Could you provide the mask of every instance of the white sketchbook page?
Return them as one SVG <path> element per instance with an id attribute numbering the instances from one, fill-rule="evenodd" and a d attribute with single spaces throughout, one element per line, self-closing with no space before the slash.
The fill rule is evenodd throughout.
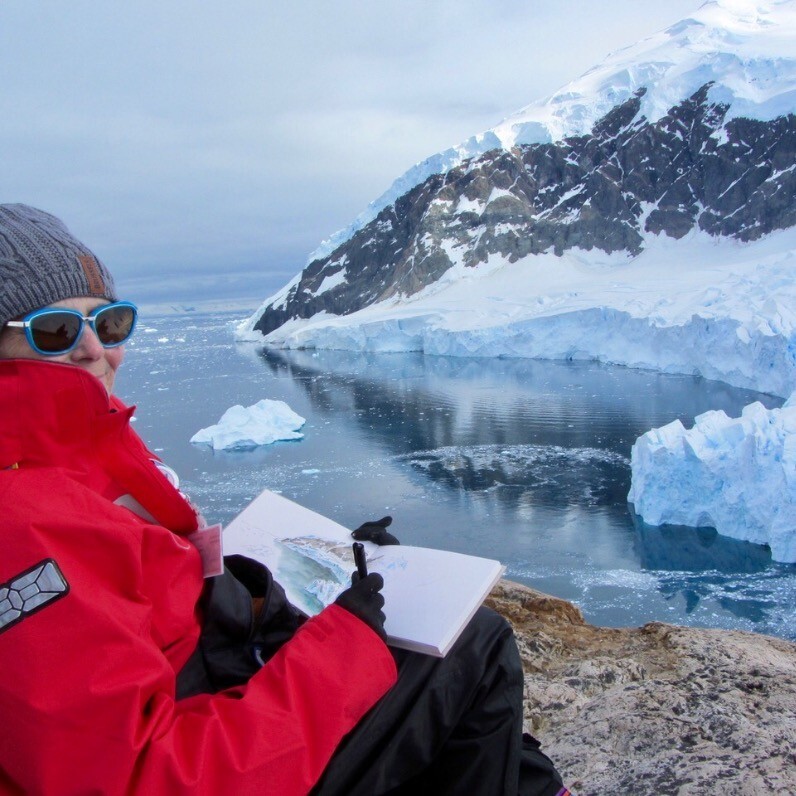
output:
<path id="1" fill-rule="evenodd" d="M 392 645 L 440 656 L 445 655 L 502 574 L 505 568 L 497 561 L 435 549 L 399 545 L 379 547 L 368 556 L 369 570 L 379 572 L 384 576 L 385 613 L 387 617 L 385 630 Z"/>
<path id="2" fill-rule="evenodd" d="M 380 547 L 371 543 L 364 543 L 370 571 L 380 572 L 385 580 L 385 630 L 392 645 L 443 656 L 506 569 L 497 561 L 438 550 L 401 545 Z M 316 614 L 349 585 L 354 566 L 349 529 L 266 489 L 224 531 L 224 552 L 248 555 L 269 567 L 292 603 L 311 615 Z"/>

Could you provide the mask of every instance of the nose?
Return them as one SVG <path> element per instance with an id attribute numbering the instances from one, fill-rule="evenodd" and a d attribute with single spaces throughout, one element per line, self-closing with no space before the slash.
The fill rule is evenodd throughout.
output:
<path id="1" fill-rule="evenodd" d="M 95 361 L 101 358 L 104 354 L 105 349 L 101 344 L 90 324 L 85 323 L 83 330 L 77 345 L 70 353 L 71 359 L 75 361 L 88 360 Z"/>

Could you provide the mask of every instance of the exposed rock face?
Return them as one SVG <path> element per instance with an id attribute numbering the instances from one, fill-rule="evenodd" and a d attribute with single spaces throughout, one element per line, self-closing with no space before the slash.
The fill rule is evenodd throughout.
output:
<path id="1" fill-rule="evenodd" d="M 707 630 L 652 623 L 639 628 L 612 629 L 590 626 L 572 604 L 503 580 L 487 602 L 514 624 L 525 669 L 527 727 L 538 737 L 571 788 L 581 796 L 695 794 L 747 795 L 767 793 L 796 793 L 796 643 L 744 632 Z"/>
<path id="2" fill-rule="evenodd" d="M 492 150 L 443 175 L 436 174 L 410 190 L 326 258 L 312 261 L 287 290 L 264 311 L 254 328 L 266 334 L 292 318 L 307 318 L 324 311 L 342 316 L 394 296 L 410 296 L 438 280 L 454 264 L 470 267 L 486 261 L 491 254 L 501 254 L 510 261 L 551 250 L 558 254 L 575 247 L 637 254 L 643 249 L 644 233 L 661 233 L 679 239 L 694 228 L 747 241 L 796 224 L 796 116 L 790 114 L 767 122 L 738 118 L 725 122 L 728 106 L 708 101 L 709 83 L 652 125 L 638 112 L 644 89 L 606 115 L 588 135 L 551 143 Z"/>

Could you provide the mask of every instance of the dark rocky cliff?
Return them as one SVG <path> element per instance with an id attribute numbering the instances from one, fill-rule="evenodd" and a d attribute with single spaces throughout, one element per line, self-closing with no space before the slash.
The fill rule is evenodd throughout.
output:
<path id="1" fill-rule="evenodd" d="M 640 254 L 644 245 L 644 233 L 660 233 L 679 239 L 694 228 L 747 241 L 796 224 L 796 116 L 791 114 L 766 122 L 737 117 L 725 123 L 728 106 L 709 102 L 707 84 L 652 125 L 638 113 L 643 89 L 632 99 L 616 107 L 595 125 L 590 135 L 568 138 L 556 143 L 514 147 L 511 151 L 492 150 L 444 174 L 434 175 L 413 188 L 325 258 L 311 262 L 285 296 L 266 309 L 254 327 L 265 335 L 292 318 L 308 318 L 322 311 L 343 316 L 393 296 L 409 296 L 438 280 L 453 264 L 452 256 L 468 267 L 486 261 L 490 254 L 502 254 L 510 261 L 551 250 L 559 255 L 571 248 Z"/>

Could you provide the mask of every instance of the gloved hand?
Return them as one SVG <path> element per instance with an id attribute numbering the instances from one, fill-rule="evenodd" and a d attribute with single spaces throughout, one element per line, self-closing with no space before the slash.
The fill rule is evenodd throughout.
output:
<path id="1" fill-rule="evenodd" d="M 378 573 L 371 573 L 361 579 L 355 571 L 352 575 L 352 586 L 341 593 L 335 601 L 336 604 L 348 611 L 371 627 L 382 639 L 386 638 L 384 627 L 385 615 L 382 610 L 385 601 L 381 591 L 384 585 L 383 577 Z"/>
<path id="2" fill-rule="evenodd" d="M 392 522 L 392 516 L 385 516 L 379 520 L 366 522 L 361 525 L 356 529 L 351 534 L 354 539 L 360 541 L 369 541 L 379 545 L 396 545 L 400 544 L 399 540 L 393 535 L 385 530 Z"/>

